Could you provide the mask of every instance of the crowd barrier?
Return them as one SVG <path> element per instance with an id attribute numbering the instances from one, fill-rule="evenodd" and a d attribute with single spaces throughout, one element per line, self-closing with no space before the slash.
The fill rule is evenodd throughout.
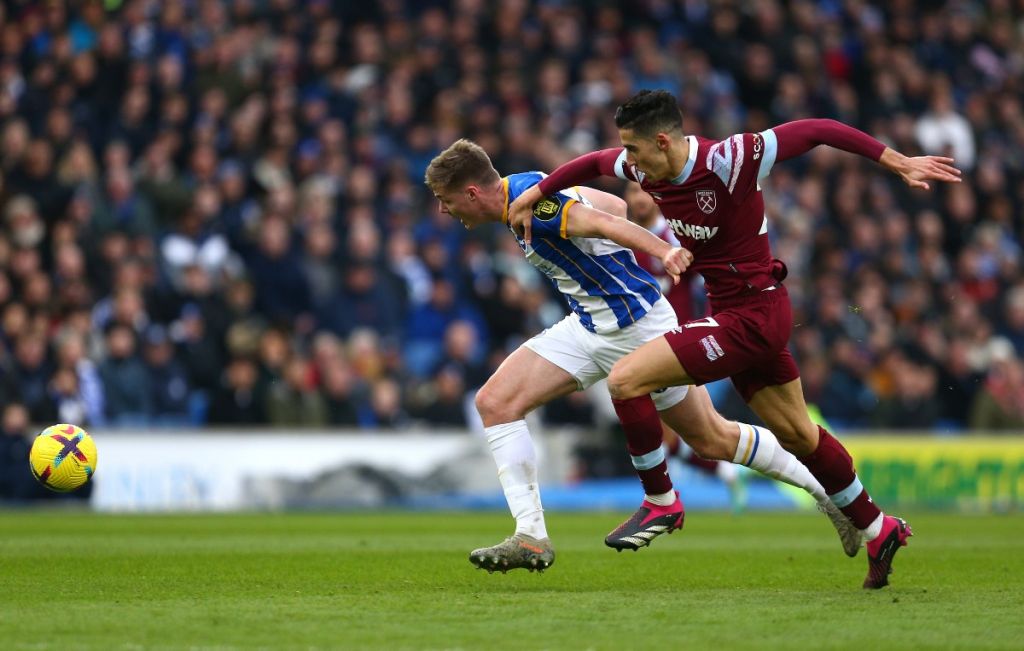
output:
<path id="1" fill-rule="evenodd" d="M 484 441 L 464 431 L 408 431 L 400 433 L 368 433 L 364 431 L 323 431 L 302 433 L 162 430 L 148 433 L 94 432 L 100 453 L 91 506 L 100 511 L 205 511 L 373 508 L 390 505 L 417 508 L 505 508 L 494 468 Z M 1024 499 L 1024 437 L 957 437 L 845 435 L 842 439 L 856 460 L 859 476 L 879 503 L 890 506 L 992 511 L 1016 510 Z M 546 506 L 551 509 L 583 509 L 632 508 L 640 494 L 636 479 L 580 481 L 575 476 L 574 449 L 589 433 L 570 429 L 535 433 L 539 445 Z M 673 467 L 689 508 L 728 508 L 729 498 L 722 484 L 689 468 Z M 801 492 L 751 474 L 748 481 L 749 504 L 752 509 L 807 508 Z"/>

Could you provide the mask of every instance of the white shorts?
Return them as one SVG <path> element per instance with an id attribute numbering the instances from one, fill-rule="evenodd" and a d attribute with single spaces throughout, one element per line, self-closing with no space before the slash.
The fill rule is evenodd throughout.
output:
<path id="1" fill-rule="evenodd" d="M 635 323 L 613 333 L 599 334 L 591 332 L 584 328 L 575 314 L 570 314 L 558 323 L 526 341 L 523 345 L 573 376 L 582 390 L 607 377 L 614 363 L 646 342 L 657 338 L 678 325 L 675 313 L 666 299 L 661 298 L 645 316 Z M 687 394 L 688 386 L 676 386 L 662 389 L 651 394 L 658 410 L 663 411 L 681 402 Z"/>

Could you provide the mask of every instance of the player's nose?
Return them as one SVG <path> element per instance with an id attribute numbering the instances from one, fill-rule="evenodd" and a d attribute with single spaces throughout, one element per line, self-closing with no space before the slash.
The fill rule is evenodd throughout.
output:
<path id="1" fill-rule="evenodd" d="M 450 212 L 449 211 L 446 206 L 443 202 L 438 202 L 439 207 L 439 211 L 444 214 L 448 214 Z"/>

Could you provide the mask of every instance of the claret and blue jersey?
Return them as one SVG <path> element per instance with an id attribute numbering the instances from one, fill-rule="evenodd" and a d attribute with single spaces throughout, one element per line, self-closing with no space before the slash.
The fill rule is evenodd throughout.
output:
<path id="1" fill-rule="evenodd" d="M 585 198 L 573 188 L 544 198 L 534 206 L 531 246 L 527 247 L 520 234 L 513 231 L 529 262 L 539 269 L 550 279 L 588 331 L 604 334 L 622 329 L 642 318 L 662 296 L 657 281 L 646 271 L 638 265 L 632 252 L 607 239 L 570 237 L 567 232 L 568 209 L 577 202 L 589 205 Z M 521 194 L 546 176 L 540 172 L 526 172 L 505 177 L 502 181 L 506 196 L 504 223 L 508 224 L 508 205 Z"/>

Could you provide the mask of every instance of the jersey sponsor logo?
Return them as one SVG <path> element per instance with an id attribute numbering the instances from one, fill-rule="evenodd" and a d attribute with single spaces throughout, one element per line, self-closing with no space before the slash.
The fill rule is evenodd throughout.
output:
<path id="1" fill-rule="evenodd" d="M 716 196 L 714 190 L 701 189 L 696 191 L 696 199 L 699 209 L 706 214 L 711 214 L 715 209 L 717 205 Z"/>
<path id="2" fill-rule="evenodd" d="M 725 354 L 723 350 L 713 335 L 709 335 L 699 340 L 704 347 L 706 356 L 709 361 L 714 361 L 724 356 Z"/>
<path id="3" fill-rule="evenodd" d="M 753 143 L 752 146 L 753 149 L 752 160 L 756 161 L 759 160 L 763 152 L 764 145 L 763 142 L 763 136 L 759 133 L 754 133 L 752 139 Z"/>
<path id="4" fill-rule="evenodd" d="M 719 227 L 712 227 L 690 224 L 686 224 L 679 220 L 675 219 L 666 220 L 673 231 L 678 237 L 684 237 L 696 240 L 710 240 L 718 231 Z"/>
<path id="5" fill-rule="evenodd" d="M 533 212 L 534 216 L 543 221 L 551 220 L 558 215 L 561 207 L 560 201 L 550 198 L 543 198 L 535 204 Z"/>

